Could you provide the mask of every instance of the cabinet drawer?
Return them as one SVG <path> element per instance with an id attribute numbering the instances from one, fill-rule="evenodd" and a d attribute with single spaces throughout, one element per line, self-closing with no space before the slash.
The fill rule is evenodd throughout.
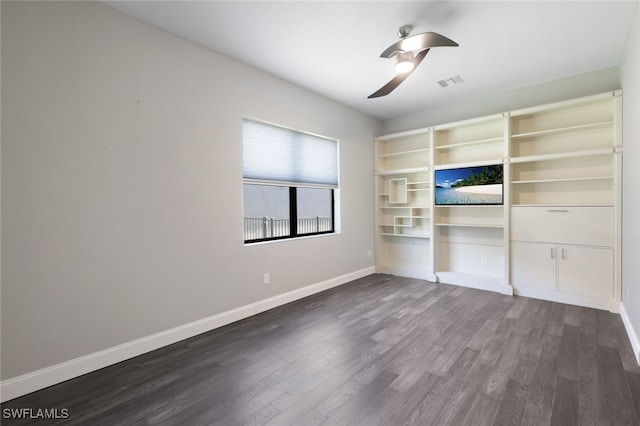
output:
<path id="1" fill-rule="evenodd" d="M 570 244 L 602 246 L 614 246 L 614 207 L 512 207 L 511 212 L 511 240 L 560 243 Z"/>

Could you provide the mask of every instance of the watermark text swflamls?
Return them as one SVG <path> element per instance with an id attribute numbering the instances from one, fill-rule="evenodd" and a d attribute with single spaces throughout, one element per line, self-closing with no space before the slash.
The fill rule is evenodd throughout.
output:
<path id="1" fill-rule="evenodd" d="M 69 419 L 69 411 L 66 407 L 61 409 L 55 408 L 49 409 L 43 408 L 33 409 L 35 408 L 4 408 L 2 411 L 2 417 L 5 419 Z"/>

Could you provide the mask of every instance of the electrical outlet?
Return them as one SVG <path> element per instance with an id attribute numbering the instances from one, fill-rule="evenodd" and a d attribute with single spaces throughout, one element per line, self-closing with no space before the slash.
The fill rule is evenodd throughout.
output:
<path id="1" fill-rule="evenodd" d="M 269 284 L 270 280 L 270 274 L 268 273 L 264 273 L 263 278 L 263 283 L 265 284 Z"/>
<path id="2" fill-rule="evenodd" d="M 370 258 L 372 257 L 372 251 L 370 248 L 367 253 L 369 259 Z"/>
<path id="3" fill-rule="evenodd" d="M 481 263 L 482 265 L 486 265 L 488 264 L 488 260 L 486 256 L 482 256 L 481 259 Z"/>

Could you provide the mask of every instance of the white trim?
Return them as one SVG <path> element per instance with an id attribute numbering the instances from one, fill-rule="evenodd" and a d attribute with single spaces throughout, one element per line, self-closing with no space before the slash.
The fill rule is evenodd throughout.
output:
<path id="1" fill-rule="evenodd" d="M 502 282 L 500 278 L 484 276 L 479 275 L 446 271 L 436 272 L 437 279 L 439 283 L 447 284 L 495 292 L 497 293 L 513 295 L 506 293 L 506 285 Z"/>
<path id="2" fill-rule="evenodd" d="M 533 298 L 566 304 L 585 307 L 602 310 L 606 310 L 613 313 L 619 313 L 620 309 L 620 303 L 614 299 L 603 299 L 575 294 L 565 293 L 557 291 L 520 286 L 520 287 L 515 288 L 515 295 L 520 296 Z"/>
<path id="3" fill-rule="evenodd" d="M 640 367 L 640 336 L 636 330 L 635 330 L 627 313 L 623 303 L 620 303 L 620 314 L 628 336 L 637 362 Z"/>
<path id="4" fill-rule="evenodd" d="M 416 268 L 385 265 L 378 265 L 375 269 L 376 273 L 387 274 L 399 276 L 424 280 L 436 283 L 437 278 L 434 274 L 424 270 Z"/>
<path id="5" fill-rule="evenodd" d="M 500 293 L 504 295 L 513 296 L 514 296 L 514 290 L 512 286 L 507 284 L 508 285 L 502 285 L 500 288 Z"/>
<path id="6" fill-rule="evenodd" d="M 428 134 L 432 131 L 432 127 L 425 127 L 421 128 L 412 130 L 404 131 L 396 133 L 383 135 L 378 137 L 374 138 L 374 141 L 378 141 L 382 142 L 396 138 L 424 134 Z"/>
<path id="7" fill-rule="evenodd" d="M 615 90 L 593 95 L 586 96 L 568 100 L 530 107 L 512 111 L 510 112 L 512 117 L 534 113 L 542 111 L 554 110 L 573 106 L 591 102 L 613 96 L 614 97 L 621 96 L 622 92 L 621 90 Z"/>
<path id="8" fill-rule="evenodd" d="M 4 402 L 108 366 L 163 347 L 271 309 L 369 275 L 374 273 L 374 267 L 369 267 L 253 303 L 218 314 L 106 349 L 0 382 L 0 400 Z"/>
<path id="9" fill-rule="evenodd" d="M 484 123 L 489 121 L 502 122 L 504 117 L 504 113 L 499 113 L 478 117 L 472 118 L 444 124 L 437 125 L 433 126 L 433 131 L 436 132 L 442 130 L 447 130 L 455 127 L 459 127 L 476 124 Z"/>

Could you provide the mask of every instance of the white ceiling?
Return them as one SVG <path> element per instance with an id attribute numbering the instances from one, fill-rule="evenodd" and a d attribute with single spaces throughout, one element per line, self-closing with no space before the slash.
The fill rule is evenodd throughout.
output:
<path id="1" fill-rule="evenodd" d="M 373 116 L 384 119 L 403 115 L 470 97 L 480 96 L 619 65 L 637 0 L 619 1 L 335 1 L 109 1 L 105 4 L 228 56 Z M 394 77 L 394 60 L 379 58 L 380 53 L 397 40 L 396 30 L 405 23 L 414 26 L 413 34 L 429 31 L 437 32 L 459 43 L 459 47 L 433 48 L 422 63 L 407 80 L 388 96 L 376 99 L 366 97 Z M 437 81 L 460 74 L 465 83 L 442 89 Z"/>

